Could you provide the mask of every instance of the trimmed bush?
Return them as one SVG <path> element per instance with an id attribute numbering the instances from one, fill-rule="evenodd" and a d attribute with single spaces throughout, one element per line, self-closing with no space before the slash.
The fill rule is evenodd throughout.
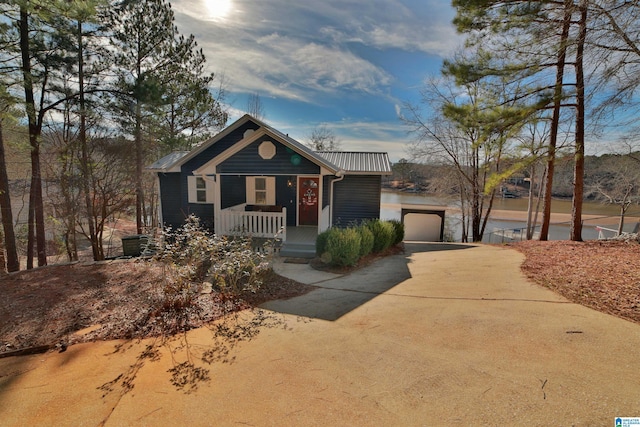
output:
<path id="1" fill-rule="evenodd" d="M 352 266 L 356 264 L 360 256 L 360 249 L 361 239 L 360 234 L 356 229 L 352 228 L 341 229 L 333 228 L 331 234 L 330 232 L 326 244 L 326 250 L 330 256 L 330 263 L 337 266 Z"/>
<path id="2" fill-rule="evenodd" d="M 372 252 L 374 243 L 374 237 L 373 233 L 369 229 L 369 228 L 364 225 L 360 225 L 357 229 L 359 233 L 361 238 L 360 251 L 360 257 L 364 257 Z"/>
<path id="3" fill-rule="evenodd" d="M 393 241 L 395 232 L 393 225 L 387 221 L 382 221 L 378 219 L 374 219 L 367 222 L 366 225 L 373 234 L 374 238 L 373 252 L 380 252 L 390 247 Z"/>
<path id="4" fill-rule="evenodd" d="M 390 222 L 394 229 L 394 238 L 392 242 L 392 246 L 394 246 L 399 244 L 403 241 L 405 233 L 405 229 L 404 225 L 401 221 L 397 220 L 391 220 L 387 222 Z"/>

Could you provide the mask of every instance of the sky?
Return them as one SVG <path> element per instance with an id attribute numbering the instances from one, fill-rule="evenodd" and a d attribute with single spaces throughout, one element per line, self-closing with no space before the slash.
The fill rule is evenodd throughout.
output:
<path id="1" fill-rule="evenodd" d="M 443 59 L 452 55 L 462 42 L 451 23 L 454 12 L 448 0 L 172 0 L 178 30 L 183 34 L 193 34 L 206 56 L 209 69 L 223 82 L 226 93 L 225 101 L 230 113 L 229 124 L 247 112 L 249 95 L 257 93 L 260 98 L 266 123 L 302 142 L 308 141 L 312 129 L 322 124 L 334 133 L 344 151 L 387 151 L 393 163 L 408 156 L 406 148 L 412 137 L 399 118 L 399 112 L 405 102 L 417 103 L 422 82 L 430 75 L 438 75 Z"/>

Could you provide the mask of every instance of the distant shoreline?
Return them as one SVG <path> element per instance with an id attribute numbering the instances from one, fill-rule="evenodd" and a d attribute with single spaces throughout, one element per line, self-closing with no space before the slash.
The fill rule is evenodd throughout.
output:
<path id="1" fill-rule="evenodd" d="M 515 221 L 527 223 L 527 211 L 523 210 L 519 210 L 493 209 L 490 216 L 491 220 Z M 582 214 L 583 224 L 593 226 L 607 226 L 607 228 L 617 228 L 619 221 L 619 216 L 608 216 L 593 214 Z M 557 213 L 551 212 L 551 224 L 561 224 L 563 223 L 570 224 L 571 220 L 571 213 Z M 640 221 L 640 216 L 625 216 L 625 224 L 633 224 Z M 398 194 L 405 194 L 410 195 L 412 194 L 387 188 L 383 188 L 383 192 Z M 433 206 L 433 208 L 443 209 L 444 208 L 448 211 L 454 211 L 458 209 L 447 206 Z M 538 212 L 538 219 L 537 224 L 541 223 L 542 214 Z"/>
<path id="2" fill-rule="evenodd" d="M 527 211 L 503 210 L 491 210 L 491 219 L 496 220 L 502 220 L 527 222 Z M 599 225 L 606 226 L 617 225 L 619 222 L 619 217 L 605 216 L 600 215 L 584 214 L 582 218 L 584 224 L 594 226 Z M 565 213 L 551 213 L 551 224 L 570 223 L 571 219 L 571 214 Z M 630 224 L 640 222 L 640 217 L 630 216 L 625 216 L 625 224 Z M 541 212 L 538 215 L 538 223 L 541 223 Z"/>

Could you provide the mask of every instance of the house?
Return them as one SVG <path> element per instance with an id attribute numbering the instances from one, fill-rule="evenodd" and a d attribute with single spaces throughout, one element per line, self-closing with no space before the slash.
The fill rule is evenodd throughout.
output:
<path id="1" fill-rule="evenodd" d="M 189 152 L 174 152 L 146 168 L 157 175 L 160 198 L 160 220 L 163 225 L 179 227 L 190 214 L 198 215 L 203 224 L 218 234 L 246 233 L 256 237 L 272 237 L 277 234 L 285 242 L 301 234 L 314 244 L 316 234 L 332 226 L 343 226 L 380 216 L 381 177 L 392 173 L 387 153 L 373 152 L 315 152 L 299 142 L 249 115 L 245 115 L 215 136 Z"/>

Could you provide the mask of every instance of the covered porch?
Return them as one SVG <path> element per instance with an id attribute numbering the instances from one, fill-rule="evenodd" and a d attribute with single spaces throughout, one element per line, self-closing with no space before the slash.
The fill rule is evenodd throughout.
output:
<path id="1" fill-rule="evenodd" d="M 313 258 L 315 254 L 315 244 L 318 233 L 318 226 L 312 225 L 287 226 L 287 209 L 283 207 L 270 206 L 262 209 L 254 210 L 252 206 L 243 203 L 220 211 L 215 220 L 216 233 L 223 235 L 247 235 L 259 239 L 274 239 L 281 242 L 279 254 L 286 257 Z"/>
<path id="2" fill-rule="evenodd" d="M 287 209 L 283 207 L 273 207 L 267 210 L 255 210 L 245 203 L 220 210 L 214 218 L 215 226 L 215 232 L 220 235 L 248 235 L 252 237 L 270 239 L 278 239 L 284 242 L 287 240 Z"/>

